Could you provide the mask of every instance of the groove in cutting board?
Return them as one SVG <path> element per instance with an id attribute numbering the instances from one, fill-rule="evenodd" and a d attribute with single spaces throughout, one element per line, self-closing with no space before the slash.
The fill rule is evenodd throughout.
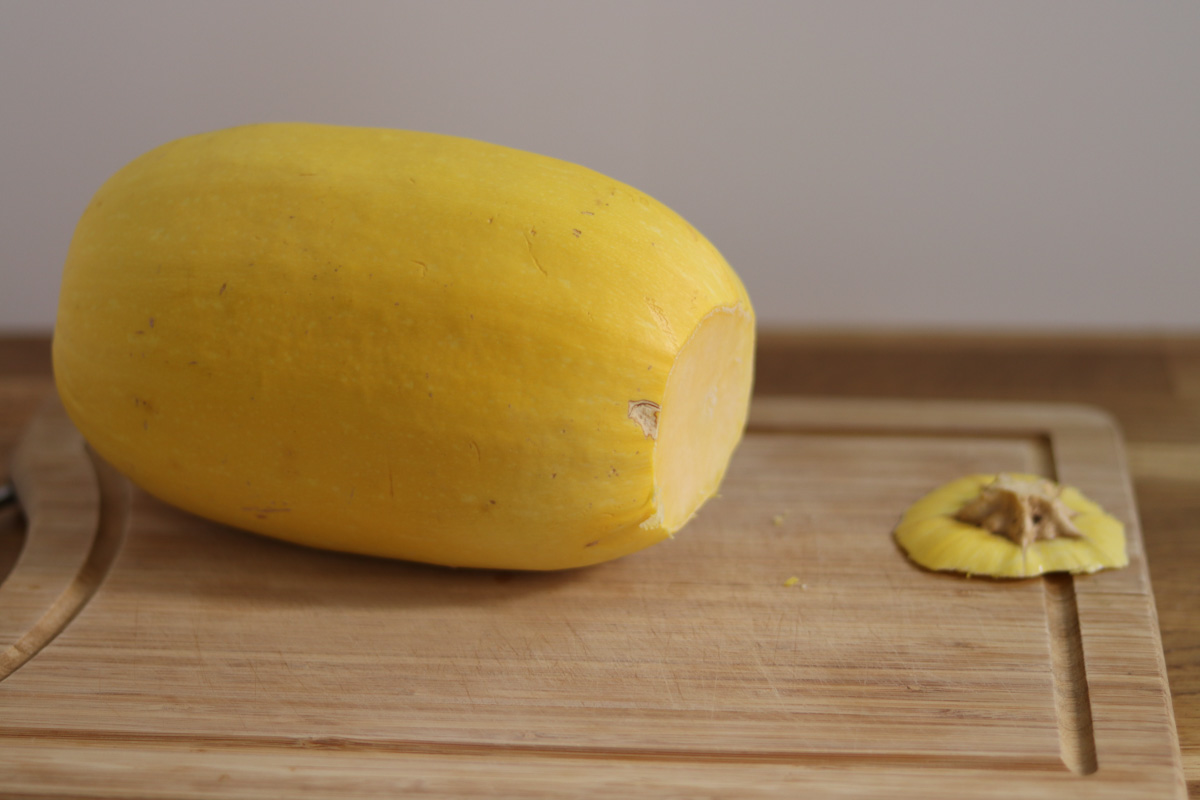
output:
<path id="1" fill-rule="evenodd" d="M 1052 574 L 1043 577 L 1044 596 L 1048 628 L 1055 703 L 1058 720 L 1061 756 L 1064 763 L 1076 774 L 1087 775 L 1097 771 L 1098 765 L 1094 736 L 1092 713 L 1084 661 L 1083 646 L 1073 577 L 1066 574 Z"/>
<path id="2" fill-rule="evenodd" d="M 121 545 L 130 517 L 130 488 L 128 482 L 105 462 L 79 447 L 78 458 L 86 462 L 97 485 L 99 501 L 98 520 L 86 558 L 55 600 L 24 634 L 0 653 L 0 681 L 4 680 L 32 658 L 59 635 L 93 596 L 110 570 Z M 46 536 L 44 515 L 37 510 L 31 510 L 25 538 L 27 543 L 38 542 Z M 85 541 L 88 533 L 85 529 L 73 532 L 76 538 Z M 22 563 L 19 557 L 10 577 L 20 574 Z M 43 496 L 39 499 L 52 503 L 61 502 L 63 498 Z M 46 465 L 32 464 L 27 468 L 35 472 Z M 87 525 L 88 517 L 75 519 L 76 524 Z"/>
<path id="3" fill-rule="evenodd" d="M 0 585 L 2 585 L 14 567 L 24 547 L 26 532 L 26 525 L 18 505 L 14 501 L 11 505 L 0 506 Z"/>
<path id="4" fill-rule="evenodd" d="M 378 740 L 344 737 L 325 737 L 210 735 L 143 734 L 129 731 L 30 728 L 0 729 L 0 741 L 18 741 L 45 740 L 60 744 L 72 742 L 85 746 L 97 741 L 118 742 L 159 750 L 189 749 L 286 751 L 290 750 L 371 753 L 396 756 L 421 755 L 464 757 L 491 757 L 581 759 L 606 761 L 804 765 L 848 768 L 886 765 L 898 768 L 971 769 L 984 765 L 995 770 L 1018 770 L 1049 774 L 1061 773 L 1062 765 L 1052 757 L 1004 756 L 995 755 L 984 758 L 969 754 L 940 754 L 893 752 L 830 752 L 772 751 L 728 749 L 715 753 L 685 749 L 630 747 L 588 747 L 546 744 L 508 744 L 501 746 L 463 742 L 435 742 L 420 740 Z"/>
<path id="5" fill-rule="evenodd" d="M 1083 646 L 1074 577 L 1064 573 L 1043 576 L 1043 586 L 1055 704 L 1059 731 L 1061 759 L 1074 774 L 1089 775 L 1097 771 L 1098 765 L 1090 698 L 1085 667 Z M 1044 477 L 1056 481 L 1061 480 L 1056 470 L 1052 439 L 1046 437 L 1044 447 L 1039 450 L 1042 463 L 1039 470 Z"/>

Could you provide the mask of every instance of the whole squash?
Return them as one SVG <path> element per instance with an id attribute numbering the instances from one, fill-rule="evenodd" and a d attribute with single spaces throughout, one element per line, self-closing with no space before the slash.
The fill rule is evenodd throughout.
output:
<path id="1" fill-rule="evenodd" d="M 531 569 L 578 567 L 622 556 L 669 537 L 715 493 L 745 425 L 753 374 L 754 315 L 744 286 L 716 249 L 677 214 L 635 189 L 578 165 L 478 141 L 426 133 L 292 123 L 253 125 L 184 138 L 150 151 L 108 179 L 85 210 L 71 243 L 63 277 L 53 348 L 56 384 L 68 413 L 96 451 L 146 491 L 172 504 L 223 523 L 303 545 L 455 566 Z"/>

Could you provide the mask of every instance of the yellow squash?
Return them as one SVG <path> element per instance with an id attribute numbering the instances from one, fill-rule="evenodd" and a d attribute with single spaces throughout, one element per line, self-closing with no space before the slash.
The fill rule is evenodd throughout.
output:
<path id="1" fill-rule="evenodd" d="M 136 159 L 102 186 L 82 216 L 67 256 L 54 341 L 56 385 L 71 417 L 97 452 L 154 496 L 213 520 L 304 545 L 458 566 L 551 569 L 592 564 L 632 552 L 672 535 L 716 490 L 744 427 L 752 380 L 755 319 L 744 287 L 716 249 L 679 216 L 643 193 L 580 166 L 486 143 L 425 133 L 299 124 L 268 124 L 219 131 L 171 142 Z"/>

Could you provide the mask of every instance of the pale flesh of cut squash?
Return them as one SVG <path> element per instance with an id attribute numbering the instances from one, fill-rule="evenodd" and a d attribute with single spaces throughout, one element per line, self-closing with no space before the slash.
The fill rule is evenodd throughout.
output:
<path id="1" fill-rule="evenodd" d="M 750 401 L 746 391 L 753 369 L 753 319 L 741 308 L 717 308 L 701 321 L 676 359 L 667 382 L 659 418 L 657 445 L 654 458 L 657 514 L 647 523 L 660 525 L 671 534 L 680 529 L 718 489 L 733 451 L 741 437 Z"/>

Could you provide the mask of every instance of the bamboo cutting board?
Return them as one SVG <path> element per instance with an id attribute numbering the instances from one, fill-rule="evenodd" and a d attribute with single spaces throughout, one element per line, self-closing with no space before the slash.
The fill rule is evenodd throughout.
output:
<path id="1" fill-rule="evenodd" d="M 91 458 L 57 403 L 40 413 L 17 455 L 18 490 L 31 524 L 23 550 L 0 590 L 0 752 L 0 794 L 85 797 L 375 797 L 409 793 L 433 796 L 620 797 L 1181 798 L 1186 796 L 1148 573 L 1119 435 L 1108 417 L 1081 407 L 989 404 L 760 400 L 721 492 L 677 538 L 616 562 L 560 574 L 454 570 L 312 551 L 225 528 L 165 507 Z M 1117 572 L 1005 582 L 928 573 L 907 562 L 889 536 L 905 507 L 936 485 L 970 472 L 1033 471 L 1077 486 L 1125 522 L 1132 566 Z"/>

